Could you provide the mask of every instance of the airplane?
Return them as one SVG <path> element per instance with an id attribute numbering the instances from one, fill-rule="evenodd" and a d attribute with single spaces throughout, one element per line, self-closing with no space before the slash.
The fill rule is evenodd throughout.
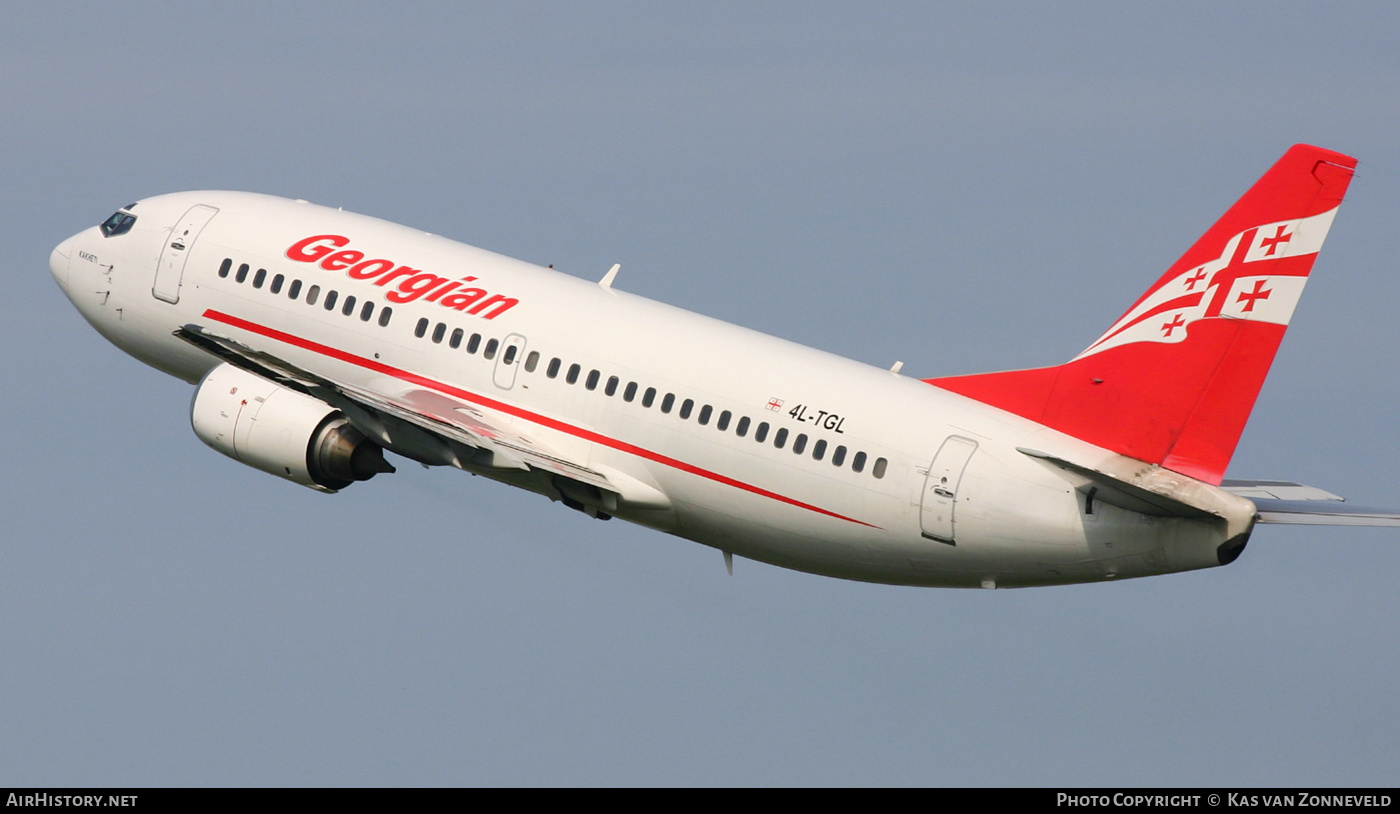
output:
<path id="1" fill-rule="evenodd" d="M 385 450 L 429 466 L 450 466 L 543 495 L 596 519 L 617 517 L 719 549 L 731 573 L 735 556 L 837 578 L 918 586 L 1004 588 L 1099 582 L 1214 567 L 1237 560 L 1258 523 L 1400 525 L 1400 513 L 1354 506 L 1328 491 L 1289 482 L 1226 480 L 1225 471 L 1358 162 L 1347 155 L 1296 144 L 1097 340 L 1064 365 L 1026 370 L 918 379 L 844 358 L 633 295 L 616 287 L 617 265 L 595 283 L 378 219 L 302 201 L 232 190 L 183 192 L 141 199 L 56 246 L 50 270 L 69 299 L 101 335 L 138 360 L 196 385 L 191 406 L 192 429 L 205 444 L 245 465 L 329 494 L 394 470 Z"/>

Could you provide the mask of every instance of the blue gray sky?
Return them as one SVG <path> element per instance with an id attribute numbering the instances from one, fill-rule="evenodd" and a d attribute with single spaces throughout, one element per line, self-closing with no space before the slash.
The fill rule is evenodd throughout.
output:
<path id="1" fill-rule="evenodd" d="M 845 583 L 740 560 L 728 577 L 718 552 L 619 522 L 602 522 L 464 473 L 411 466 L 329 498 L 242 467 L 202 446 L 188 427 L 189 388 L 110 348 L 70 307 L 46 270 L 51 246 L 137 197 L 188 188 L 242 188 L 344 206 L 594 279 L 618 261 L 624 289 L 869 362 L 928 376 L 1060 363 L 1091 342 L 1293 142 L 1309 142 L 1358 156 L 1363 162 L 1233 463 L 1232 476 L 1298 479 L 1370 504 L 1400 505 L 1395 239 L 1400 216 L 1400 10 L 1382 3 L 987 4 L 659 3 L 277 3 L 192 8 L 187 4 L 12 4 L 0 33 L 0 161 L 7 398 L 0 401 L 0 785 L 445 784 L 1394 785 L 1400 760 L 1400 700 L 1397 696 L 1400 538 L 1394 531 L 1260 528 L 1237 564 L 1209 571 L 1115 584 L 1018 591 L 941 591 Z"/>

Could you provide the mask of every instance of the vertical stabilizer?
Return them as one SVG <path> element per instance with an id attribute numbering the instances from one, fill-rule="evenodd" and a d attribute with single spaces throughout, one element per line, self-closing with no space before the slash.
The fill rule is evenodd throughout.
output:
<path id="1" fill-rule="evenodd" d="M 1354 158 L 1313 146 L 1295 145 L 1107 331 L 1074 359 L 1058 367 L 928 379 L 929 383 L 1006 410 L 1100 446 L 1218 485 L 1227 467 L 1357 163 Z"/>

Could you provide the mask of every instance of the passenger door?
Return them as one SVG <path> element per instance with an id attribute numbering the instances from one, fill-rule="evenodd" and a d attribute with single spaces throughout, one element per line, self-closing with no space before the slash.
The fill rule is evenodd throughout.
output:
<path id="1" fill-rule="evenodd" d="M 152 291 L 156 298 L 173 304 L 178 302 L 182 276 L 190 250 L 201 231 L 218 211 L 215 207 L 200 204 L 191 207 L 177 223 L 161 252 Z"/>
<path id="2" fill-rule="evenodd" d="M 955 546 L 955 518 L 958 489 L 965 469 L 978 444 L 973 440 L 959 436 L 949 436 L 943 443 L 930 465 L 926 479 L 921 502 L 921 527 L 923 536 Z"/>

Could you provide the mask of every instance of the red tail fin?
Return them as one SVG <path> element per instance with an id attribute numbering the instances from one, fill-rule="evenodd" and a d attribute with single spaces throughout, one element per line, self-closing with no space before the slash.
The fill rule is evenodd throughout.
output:
<path id="1" fill-rule="evenodd" d="M 1197 243 L 1103 335 L 1076 358 L 1059 367 L 932 379 L 925 381 L 1025 417 L 1097 445 L 1218 485 L 1221 481 L 1357 162 L 1354 158 L 1305 144 L 1292 147 Z"/>

